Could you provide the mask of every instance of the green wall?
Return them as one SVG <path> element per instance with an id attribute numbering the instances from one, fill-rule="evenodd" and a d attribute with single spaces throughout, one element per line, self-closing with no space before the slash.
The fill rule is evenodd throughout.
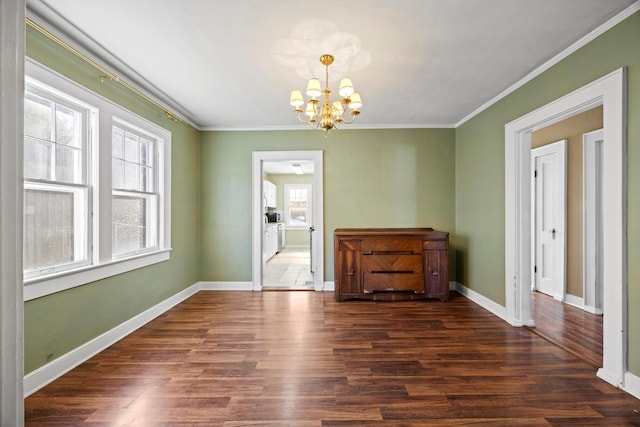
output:
<path id="1" fill-rule="evenodd" d="M 640 12 L 627 19 L 502 100 L 456 129 L 456 161 L 455 194 L 457 265 L 456 276 L 459 282 L 500 304 L 505 305 L 504 258 L 505 203 L 504 132 L 505 124 L 621 67 L 627 67 L 628 99 L 628 261 L 628 294 L 629 370 L 636 375 L 640 374 L 640 276 L 640 264 L 634 261 L 640 259 L 640 123 L 637 119 L 640 115 Z"/>
<path id="2" fill-rule="evenodd" d="M 333 229 L 341 227 L 430 227 L 454 233 L 454 129 L 364 130 L 350 130 L 340 129 L 325 137 L 323 132 L 310 130 L 290 131 L 223 132 L 204 132 L 202 139 L 202 281 L 251 281 L 251 198 L 252 152 L 272 150 L 323 150 L 324 172 L 325 281 L 333 281 Z M 451 256 L 451 267 L 453 271 L 455 257 Z"/>
<path id="3" fill-rule="evenodd" d="M 99 73 L 28 27 L 26 44 L 28 56 L 172 132 L 172 251 L 170 260 L 131 272 L 26 302 L 24 309 L 24 334 L 25 374 L 68 352 L 133 317 L 195 283 L 199 280 L 200 175 L 199 171 L 200 133 L 191 127 L 165 119 L 163 114 L 116 83 L 110 82 L 100 83 Z"/>

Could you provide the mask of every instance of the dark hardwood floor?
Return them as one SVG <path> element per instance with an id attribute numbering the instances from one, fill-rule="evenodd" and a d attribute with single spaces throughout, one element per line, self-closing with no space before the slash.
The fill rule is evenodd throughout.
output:
<path id="1" fill-rule="evenodd" d="M 26 426 L 276 426 L 280 427 L 355 426 L 640 426 L 640 401 L 596 377 L 595 367 L 524 328 L 514 328 L 455 292 L 449 301 L 377 302 L 367 301 L 335 302 L 332 293 L 312 292 L 200 292 L 25 400 Z"/>
<path id="2" fill-rule="evenodd" d="M 532 316 L 536 324 L 532 331 L 549 340 L 596 367 L 602 367 L 603 333 L 603 316 L 598 316 L 557 300 L 552 297 L 539 292 L 532 292 Z"/>

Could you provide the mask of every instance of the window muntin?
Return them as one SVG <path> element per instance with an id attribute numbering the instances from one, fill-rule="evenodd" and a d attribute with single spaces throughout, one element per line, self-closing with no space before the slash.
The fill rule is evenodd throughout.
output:
<path id="1" fill-rule="evenodd" d="M 25 278 L 32 278 L 89 264 L 91 260 L 88 220 L 90 203 L 86 164 L 89 151 L 89 118 L 92 110 L 70 98 L 65 99 L 32 85 L 27 85 L 25 90 L 24 125 L 24 204 L 23 245 Z"/>
<path id="2" fill-rule="evenodd" d="M 284 187 L 285 198 L 284 196 L 285 217 L 285 221 L 288 228 L 308 228 L 311 224 L 311 184 L 285 184 Z"/>

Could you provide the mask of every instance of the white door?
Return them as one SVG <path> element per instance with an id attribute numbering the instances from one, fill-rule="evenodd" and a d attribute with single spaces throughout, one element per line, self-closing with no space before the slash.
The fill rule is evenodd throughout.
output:
<path id="1" fill-rule="evenodd" d="M 566 235 L 565 231 L 566 183 L 566 139 L 532 150 L 532 195 L 533 237 L 534 247 L 533 256 L 534 276 L 533 285 L 534 289 L 560 300 L 564 299 L 565 289 L 565 245 Z"/>

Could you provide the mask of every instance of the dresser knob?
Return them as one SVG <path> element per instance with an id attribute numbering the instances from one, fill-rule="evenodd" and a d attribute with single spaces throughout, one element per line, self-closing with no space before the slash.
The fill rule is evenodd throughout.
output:
<path id="1" fill-rule="evenodd" d="M 433 272 L 432 270 L 432 275 L 435 276 L 439 275 L 438 274 L 438 272 L 434 270 Z"/>
<path id="2" fill-rule="evenodd" d="M 347 273 L 348 276 L 352 276 L 356 273 L 354 273 L 354 269 L 349 269 Z"/>

